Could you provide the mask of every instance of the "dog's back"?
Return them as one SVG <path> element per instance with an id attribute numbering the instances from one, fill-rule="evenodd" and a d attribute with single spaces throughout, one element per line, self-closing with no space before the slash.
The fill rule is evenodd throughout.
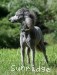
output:
<path id="1" fill-rule="evenodd" d="M 35 33 L 36 40 L 37 42 L 44 39 L 43 38 L 42 32 L 40 28 L 36 26 L 34 26 L 35 31 L 34 29 Z"/>
<path id="2" fill-rule="evenodd" d="M 33 40 L 35 40 L 35 44 L 38 44 L 39 42 L 44 40 L 43 37 L 42 32 L 40 28 L 36 26 L 34 26 L 33 31 L 34 35 L 33 35 L 35 39 Z"/>

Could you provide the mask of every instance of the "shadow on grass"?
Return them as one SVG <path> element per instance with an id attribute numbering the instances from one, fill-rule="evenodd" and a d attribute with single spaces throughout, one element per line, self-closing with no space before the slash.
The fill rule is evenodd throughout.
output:
<path id="1" fill-rule="evenodd" d="M 49 62 L 49 67 L 55 67 L 56 69 L 57 65 L 57 61 L 51 61 L 53 62 Z"/>

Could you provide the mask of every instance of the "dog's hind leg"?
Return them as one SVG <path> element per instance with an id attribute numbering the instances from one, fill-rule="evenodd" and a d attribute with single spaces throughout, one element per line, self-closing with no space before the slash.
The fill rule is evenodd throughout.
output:
<path id="1" fill-rule="evenodd" d="M 47 57 L 45 48 L 44 47 L 43 53 L 47 63 L 48 63 L 48 58 Z"/>
<path id="2" fill-rule="evenodd" d="M 46 50 L 45 47 L 44 42 L 41 41 L 38 46 L 39 48 L 39 50 L 40 48 L 43 53 L 46 61 L 48 64 L 48 59 L 46 54 Z"/>

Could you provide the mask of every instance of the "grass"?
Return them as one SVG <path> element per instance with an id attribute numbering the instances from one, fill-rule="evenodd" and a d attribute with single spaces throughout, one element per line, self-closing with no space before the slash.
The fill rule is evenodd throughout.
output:
<path id="1" fill-rule="evenodd" d="M 36 57 L 35 62 L 36 66 L 35 64 L 36 68 L 35 66 L 35 71 L 31 71 L 33 70 L 31 68 L 27 70 L 27 68 L 26 70 L 27 64 L 25 65 L 25 69 L 24 67 L 20 72 L 20 70 L 22 66 L 21 67 L 21 62 L 20 57 L 21 59 L 20 54 L 20 49 L 0 49 L 0 75 L 57 75 L 57 44 L 55 44 L 51 46 L 47 46 L 46 51 L 47 49 L 47 54 L 49 61 L 49 67 L 47 64 L 44 60 L 44 57 L 42 53 L 40 52 L 36 52 L 36 54 L 35 59 Z M 50 72 L 47 72 L 47 69 L 50 69 Z M 39 64 L 40 66 L 41 69 L 39 71 Z M 43 68 L 45 70 L 43 73 Z M 38 71 L 37 69 L 38 67 Z M 26 60 L 25 59 L 25 61 L 26 61 Z"/>

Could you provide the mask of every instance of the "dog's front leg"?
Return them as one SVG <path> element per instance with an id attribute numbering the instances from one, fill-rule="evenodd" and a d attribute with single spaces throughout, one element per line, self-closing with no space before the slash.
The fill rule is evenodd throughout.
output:
<path id="1" fill-rule="evenodd" d="M 31 48 L 31 66 L 34 67 L 35 65 L 35 48 L 33 48 L 35 47 Z"/>
<path id="2" fill-rule="evenodd" d="M 22 65 L 24 65 L 24 61 L 25 49 L 24 38 L 25 40 L 24 35 L 24 33 L 22 31 L 20 34 L 20 43 L 21 51 L 20 49 L 21 53 L 21 61 Z"/>
<path id="3" fill-rule="evenodd" d="M 21 46 L 21 61 L 23 67 L 24 65 L 24 59 L 25 51 L 23 46 Z"/>
<path id="4" fill-rule="evenodd" d="M 26 51 L 27 57 L 27 64 L 30 64 L 30 48 L 28 47 L 26 47 Z"/>

